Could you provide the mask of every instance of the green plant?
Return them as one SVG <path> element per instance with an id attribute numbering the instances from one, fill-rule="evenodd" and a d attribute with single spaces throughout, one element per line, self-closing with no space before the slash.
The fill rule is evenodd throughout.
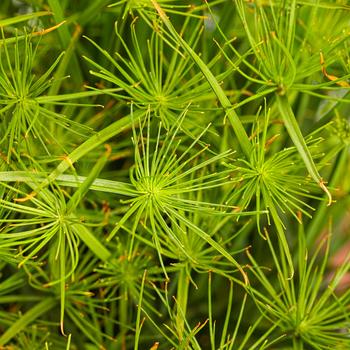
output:
<path id="1" fill-rule="evenodd" d="M 349 256 L 342 253 L 348 245 L 349 169 L 349 7 L 345 0 L 314 1 L 285 0 L 247 1 L 239 0 L 191 1 L 155 0 L 70 2 L 54 0 L 18 1 L 3 0 L 0 5 L 0 349 L 136 349 L 304 350 L 349 349 L 350 343 Z"/>

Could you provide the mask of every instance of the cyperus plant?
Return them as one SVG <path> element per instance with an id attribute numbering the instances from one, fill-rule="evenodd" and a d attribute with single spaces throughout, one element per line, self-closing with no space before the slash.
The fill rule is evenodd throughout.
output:
<path id="1" fill-rule="evenodd" d="M 350 336 L 349 261 L 348 247 L 349 169 L 349 7 L 346 0 L 311 1 L 167 0 L 69 2 L 56 0 L 18 1 L 3 0 L 0 5 L 0 349 L 60 349 L 64 350 L 131 349 L 309 350 L 348 349 Z"/>

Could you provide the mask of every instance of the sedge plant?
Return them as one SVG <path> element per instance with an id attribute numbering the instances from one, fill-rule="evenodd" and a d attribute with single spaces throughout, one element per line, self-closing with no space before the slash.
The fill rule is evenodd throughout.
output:
<path id="1" fill-rule="evenodd" d="M 20 1 L 2 0 L 0 8 L 0 349 L 91 350 L 127 349 L 294 350 L 350 349 L 350 309 L 349 210 L 350 80 L 349 5 L 346 0 L 307 1 L 295 0 L 201 0 L 63 1 L 54 0 Z"/>

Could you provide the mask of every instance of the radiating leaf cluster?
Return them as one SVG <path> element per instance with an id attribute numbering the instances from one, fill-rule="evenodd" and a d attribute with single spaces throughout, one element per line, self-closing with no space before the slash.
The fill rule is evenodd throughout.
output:
<path id="1" fill-rule="evenodd" d="M 0 349 L 84 350 L 113 349 L 309 350 L 348 349 L 350 312 L 348 236 L 349 174 L 349 7 L 346 1 L 258 0 L 175 1 L 171 0 L 21 1 L 2 0 L 0 10 Z"/>

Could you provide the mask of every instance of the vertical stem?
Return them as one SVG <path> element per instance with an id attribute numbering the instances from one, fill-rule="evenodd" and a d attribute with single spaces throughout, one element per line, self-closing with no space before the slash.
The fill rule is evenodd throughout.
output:
<path id="1" fill-rule="evenodd" d="M 294 274 L 294 269 L 293 262 L 291 254 L 286 236 L 281 220 L 278 215 L 277 211 L 274 205 L 274 204 L 270 198 L 265 192 L 264 195 L 264 200 L 266 204 L 273 219 L 273 221 L 275 225 L 279 243 L 282 251 L 284 252 L 287 262 L 290 271 L 289 278 L 292 278 Z M 284 259 L 282 259 L 280 263 L 284 264 Z"/>
<path id="2" fill-rule="evenodd" d="M 63 231 L 61 231 L 60 256 L 59 255 L 60 271 L 60 323 L 60 327 L 62 335 L 65 335 L 64 330 L 64 322 L 65 304 L 65 300 L 66 296 L 65 292 L 66 284 L 66 267 L 65 269 L 66 260 L 65 239 Z"/>
<path id="3" fill-rule="evenodd" d="M 212 276 L 211 271 L 209 271 L 208 280 L 208 312 L 209 330 L 210 342 L 211 346 L 211 350 L 215 350 L 215 334 L 213 318 L 212 311 Z"/>
<path id="4" fill-rule="evenodd" d="M 79 86 L 83 82 L 83 78 L 80 66 L 75 52 L 73 52 L 70 62 L 71 66 L 71 71 L 74 72 L 73 77 L 72 77 L 76 85 Z M 54 18 L 57 22 L 61 22 L 65 19 L 64 10 L 61 5 L 61 2 L 57 0 L 48 0 L 48 3 L 53 13 Z M 71 41 L 72 35 L 67 25 L 61 27 L 58 31 L 59 38 L 61 42 L 63 49 L 66 49 L 69 45 Z"/>
<path id="5" fill-rule="evenodd" d="M 121 288 L 121 292 L 119 304 L 119 314 L 120 330 L 119 334 L 121 341 L 121 348 L 122 350 L 126 350 L 126 338 L 128 319 L 128 293 L 126 285 L 122 285 Z"/>
<path id="6" fill-rule="evenodd" d="M 327 206 L 323 201 L 316 210 L 315 215 L 310 223 L 307 228 L 307 236 L 306 238 L 308 247 L 313 242 L 315 238 L 324 227 L 324 225 L 329 216 L 327 214 Z M 349 148 L 345 147 L 338 156 L 335 161 L 331 179 L 329 183 L 329 187 L 334 187 L 338 185 L 342 179 L 342 175 L 346 174 L 346 169 L 348 157 L 348 149 Z"/>
<path id="7" fill-rule="evenodd" d="M 188 271 L 187 270 L 187 265 L 185 265 L 179 270 L 177 289 L 177 306 L 176 325 L 180 342 L 183 338 L 185 319 L 187 309 L 188 297 L 189 283 L 189 279 L 187 275 Z"/>
<path id="8" fill-rule="evenodd" d="M 293 350 L 302 350 L 304 349 L 303 342 L 300 338 L 293 337 Z"/>

